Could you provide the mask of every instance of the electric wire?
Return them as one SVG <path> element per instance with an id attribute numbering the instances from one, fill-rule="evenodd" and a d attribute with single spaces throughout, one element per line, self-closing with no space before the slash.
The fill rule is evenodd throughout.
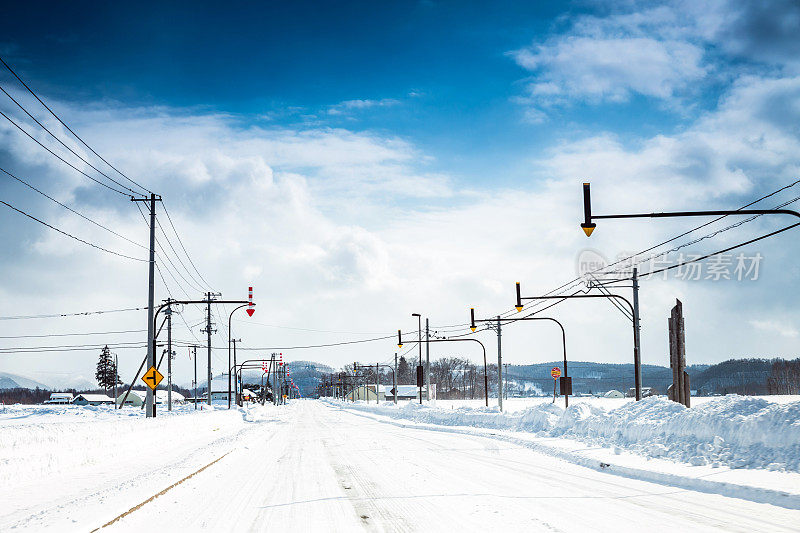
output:
<path id="1" fill-rule="evenodd" d="M 26 181 L 0 167 L 0 171 L 17 181 L 28 187 L 43 196 L 71 212 L 77 215 L 91 223 L 120 238 L 141 248 L 147 249 L 147 247 L 127 237 L 126 237 L 86 216 L 72 208 L 64 204 L 40 190 Z"/>
<path id="2" fill-rule="evenodd" d="M 153 194 L 150 190 L 130 178 L 120 171 L 101 156 L 67 125 L 28 85 L 4 60 L 1 56 L 0 61 L 11 73 L 45 109 L 47 109 L 54 118 L 59 122 L 77 139 L 96 156 L 121 176 L 144 191 Z M 118 183 L 121 186 L 132 192 L 131 190 Z"/>
<path id="3" fill-rule="evenodd" d="M 94 170 L 114 183 L 135 194 L 140 194 L 115 180 L 97 168 L 79 154 L 54 134 L 35 117 L 0 85 L 0 90 L 10 99 L 30 118 L 60 144 L 83 162 Z"/>
<path id="4" fill-rule="evenodd" d="M 130 256 L 114 251 L 108 249 L 82 239 L 64 231 L 48 223 L 25 212 L 2 200 L 0 202 L 15 211 L 53 230 L 77 241 L 99 250 L 116 256 L 140 262 L 147 262 L 147 260 Z"/>
<path id="5" fill-rule="evenodd" d="M 122 312 L 147 310 L 149 308 L 145 306 L 143 307 L 136 307 L 119 309 L 105 310 L 99 310 L 80 312 L 32 315 L 6 316 L 0 316 L 0 320 L 11 320 L 30 319 L 53 318 L 94 315 L 99 314 L 105 314 Z"/>
<path id="6" fill-rule="evenodd" d="M 163 208 L 171 227 L 177 238 L 180 245 L 193 268 L 201 280 L 210 288 L 211 284 L 204 278 L 197 268 L 190 256 L 184 245 L 167 209 L 166 205 L 162 204 Z"/>
<path id="7" fill-rule="evenodd" d="M 109 335 L 114 334 L 140 333 L 148 331 L 145 329 L 140 330 L 129 330 L 109 331 L 97 332 L 75 333 L 51 334 L 27 335 L 0 336 L 0 339 L 15 339 L 38 338 L 66 337 L 77 336 Z"/>
<path id="8" fill-rule="evenodd" d="M 52 155 L 73 169 L 98 184 L 124 196 L 130 196 L 128 193 L 106 184 L 81 170 L 57 154 L 38 140 L 19 125 L 7 115 L 0 110 L 0 115 L 7 119 L 13 125 L 28 137 Z"/>
<path id="9" fill-rule="evenodd" d="M 192 274 L 187 268 L 180 258 L 180 257 L 173 246 L 169 238 L 165 232 L 157 218 L 156 220 L 156 224 L 171 250 L 175 258 L 178 262 L 183 268 L 192 280 L 194 284 L 192 287 L 202 292 L 204 291 L 202 284 L 195 279 Z M 181 277 L 188 283 L 186 284 L 191 284 L 181 273 Z M 166 251 L 161 244 L 161 248 L 166 256 Z"/>

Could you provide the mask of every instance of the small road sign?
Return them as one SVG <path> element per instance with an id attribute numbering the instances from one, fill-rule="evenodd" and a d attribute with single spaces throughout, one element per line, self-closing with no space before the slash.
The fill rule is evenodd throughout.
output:
<path id="1" fill-rule="evenodd" d="M 153 366 L 143 375 L 142 380 L 154 391 L 163 378 L 163 375 Z"/>
<path id="2" fill-rule="evenodd" d="M 551 375 L 554 379 L 558 379 L 561 375 L 561 369 L 558 367 L 553 367 L 551 371 Z"/>

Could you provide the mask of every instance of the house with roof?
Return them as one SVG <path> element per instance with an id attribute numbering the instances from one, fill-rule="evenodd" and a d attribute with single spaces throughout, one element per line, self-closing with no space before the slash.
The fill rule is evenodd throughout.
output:
<path id="1" fill-rule="evenodd" d="M 51 393 L 50 398 L 42 403 L 46 404 L 71 404 L 74 398 L 72 393 Z"/>
<path id="2" fill-rule="evenodd" d="M 124 406 L 140 407 L 145 403 L 146 397 L 146 391 L 138 391 L 132 390 L 126 398 L 126 392 L 122 392 L 115 400 L 116 405 L 120 405 L 124 398 L 125 400 Z M 156 390 L 156 405 L 166 405 L 168 398 L 168 391 L 160 389 Z M 172 399 L 173 405 L 186 403 L 186 400 L 184 396 L 176 391 L 172 391 Z"/>
<path id="3" fill-rule="evenodd" d="M 91 405 L 95 406 L 100 405 L 110 405 L 114 403 L 114 399 L 104 394 L 83 393 L 77 395 L 72 402 L 75 405 Z"/>

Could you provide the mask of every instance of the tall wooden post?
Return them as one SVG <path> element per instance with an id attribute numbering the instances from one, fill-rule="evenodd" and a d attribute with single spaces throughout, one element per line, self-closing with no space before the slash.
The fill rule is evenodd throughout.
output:
<path id="1" fill-rule="evenodd" d="M 669 329 L 670 365 L 673 372 L 673 384 L 669 387 L 668 394 L 670 399 L 689 407 L 691 402 L 690 398 L 691 394 L 689 376 L 685 369 L 686 365 L 685 352 L 685 338 L 684 321 L 682 311 L 682 303 L 676 299 L 676 304 L 671 311 L 668 321 Z"/>

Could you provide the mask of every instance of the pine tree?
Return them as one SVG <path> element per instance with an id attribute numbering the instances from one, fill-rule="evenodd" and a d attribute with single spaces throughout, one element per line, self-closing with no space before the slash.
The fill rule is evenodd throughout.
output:
<path id="1" fill-rule="evenodd" d="M 95 377 L 100 387 L 103 387 L 107 394 L 109 389 L 115 385 L 121 383 L 117 371 L 116 365 L 112 359 L 110 349 L 106 345 L 101 352 L 97 366 Z"/>
<path id="2" fill-rule="evenodd" d="M 398 364 L 398 379 L 397 377 L 398 384 L 407 384 L 411 383 L 412 372 L 410 366 L 408 362 L 404 356 L 400 356 Z"/>

